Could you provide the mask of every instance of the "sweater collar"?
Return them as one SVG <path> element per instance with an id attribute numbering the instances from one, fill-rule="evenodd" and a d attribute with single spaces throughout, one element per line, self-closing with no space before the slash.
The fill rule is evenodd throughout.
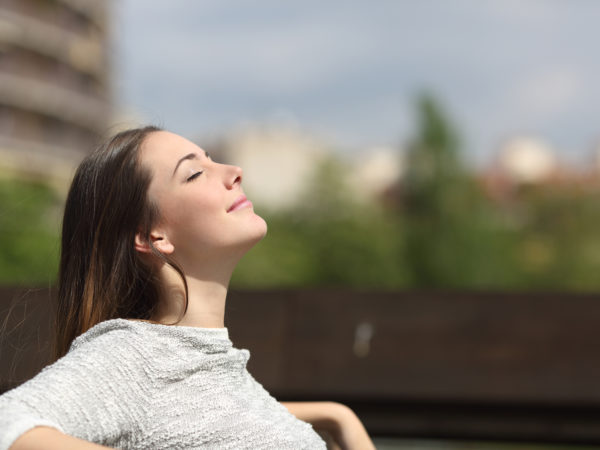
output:
<path id="1" fill-rule="evenodd" d="M 233 347 L 226 327 L 222 328 L 208 328 L 185 326 L 159 324 L 140 320 L 116 319 L 112 319 L 99 323 L 75 339 L 71 346 L 71 350 L 103 334 L 116 330 L 128 330 L 138 333 L 142 335 L 149 334 L 168 340 L 175 339 L 181 346 L 201 349 L 205 352 L 214 353 L 226 352 Z"/>

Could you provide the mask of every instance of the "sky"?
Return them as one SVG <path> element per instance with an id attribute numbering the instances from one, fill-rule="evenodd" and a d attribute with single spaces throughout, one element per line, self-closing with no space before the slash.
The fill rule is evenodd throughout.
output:
<path id="1" fill-rule="evenodd" d="M 377 146 L 405 147 L 415 130 L 415 99 L 419 92 L 433 92 L 462 136 L 465 160 L 475 165 L 489 165 L 504 140 L 517 136 L 533 136 L 549 144 L 566 163 L 581 164 L 589 160 L 600 139 L 600 57 L 596 48 L 600 39 L 600 1 L 590 0 L 379 0 L 373 1 L 189 0 L 115 0 L 113 6 L 111 58 L 117 108 L 195 140 L 218 136 L 249 123 L 291 124 L 343 151 L 354 152 Z"/>

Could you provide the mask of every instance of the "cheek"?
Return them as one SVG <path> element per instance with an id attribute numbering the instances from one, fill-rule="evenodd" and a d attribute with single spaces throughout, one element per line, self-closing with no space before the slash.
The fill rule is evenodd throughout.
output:
<path id="1" fill-rule="evenodd" d="M 216 201 L 208 196 L 196 194 L 192 192 L 187 192 L 183 194 L 164 196 L 160 201 L 161 213 L 166 223 L 177 227 L 191 224 L 201 222 L 216 211 Z"/>
<path id="2" fill-rule="evenodd" d="M 169 231 L 171 241 L 176 245 L 206 245 L 220 241 L 226 225 L 226 215 L 221 204 L 213 199 L 203 195 L 203 197 L 183 198 L 176 202 L 171 202 L 163 207 L 163 220 Z"/>

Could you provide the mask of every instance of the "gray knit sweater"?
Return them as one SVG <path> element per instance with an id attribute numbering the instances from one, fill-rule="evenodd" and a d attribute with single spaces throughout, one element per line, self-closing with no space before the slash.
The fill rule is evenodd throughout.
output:
<path id="1" fill-rule="evenodd" d="M 145 322 L 116 319 L 100 323 L 76 339 L 66 356 L 41 371 L 37 376 L 0 397 L 0 450 L 7 449 L 23 432 L 40 425 L 54 427 L 67 434 L 111 447 L 134 449 L 183 449 L 200 448 L 223 449 L 325 449 L 325 444 L 310 425 L 295 418 L 262 387 L 247 371 L 248 350 L 233 348 L 226 327 L 217 329 L 159 325 Z"/>

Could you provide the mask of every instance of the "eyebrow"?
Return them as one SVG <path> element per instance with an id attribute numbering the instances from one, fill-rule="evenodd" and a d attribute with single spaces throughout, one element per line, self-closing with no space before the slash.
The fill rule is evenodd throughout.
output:
<path id="1" fill-rule="evenodd" d="M 190 153 L 179 159 L 174 169 L 172 176 L 173 177 L 179 167 L 184 161 L 197 159 L 199 154 L 195 153 Z M 206 157 L 208 157 L 208 155 L 206 151 L 204 151 Z"/>

